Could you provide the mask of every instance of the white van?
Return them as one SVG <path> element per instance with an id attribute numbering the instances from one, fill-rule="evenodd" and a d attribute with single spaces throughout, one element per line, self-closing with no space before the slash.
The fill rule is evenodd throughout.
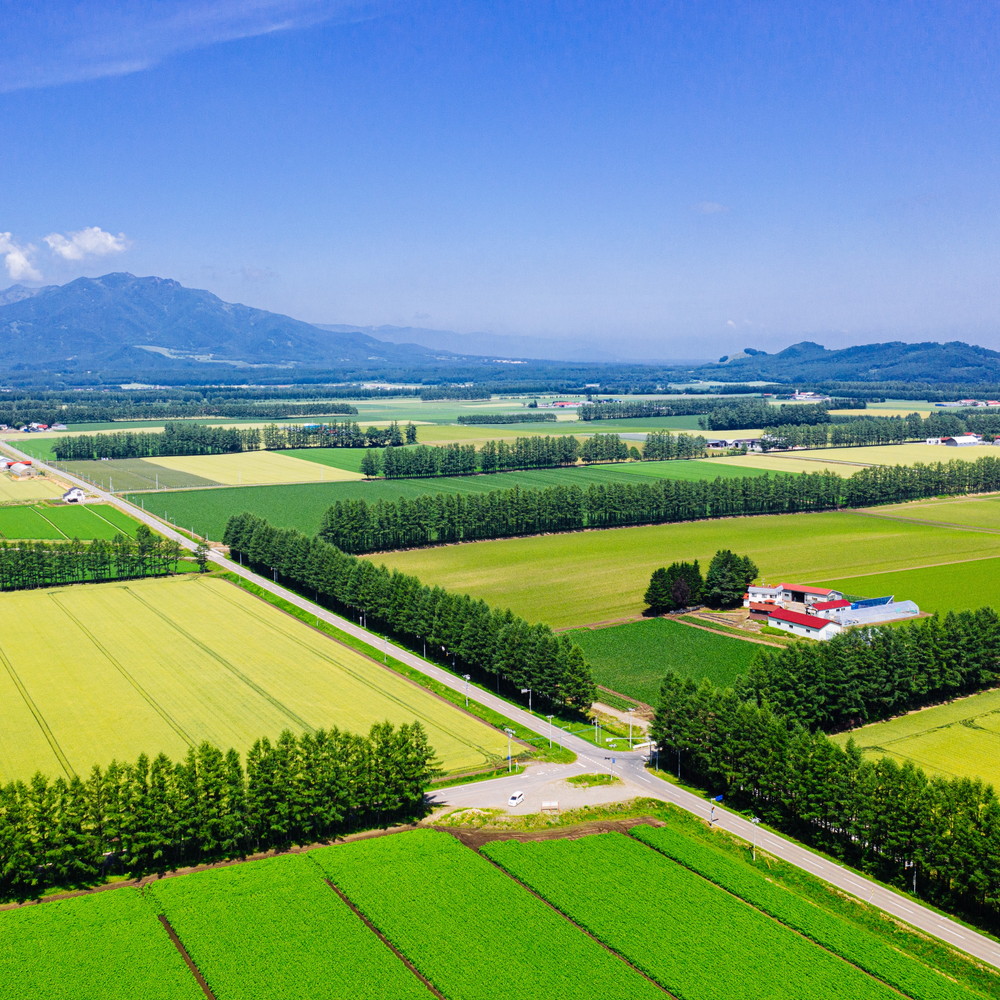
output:
<path id="1" fill-rule="evenodd" d="M 522 790 L 514 793 L 509 797 L 508 804 L 509 809 L 519 806 L 524 800 L 524 794 Z"/>

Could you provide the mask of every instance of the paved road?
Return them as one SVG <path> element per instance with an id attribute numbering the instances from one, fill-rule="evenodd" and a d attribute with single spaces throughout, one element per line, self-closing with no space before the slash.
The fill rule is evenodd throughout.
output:
<path id="1" fill-rule="evenodd" d="M 915 899 L 885 888 L 770 831 L 762 831 L 745 818 L 648 773 L 644 753 L 601 750 L 586 741 L 557 729 L 554 740 L 578 755 L 575 765 L 534 764 L 525 774 L 449 788 L 433 795 L 434 805 L 458 808 L 470 806 L 505 807 L 511 792 L 525 791 L 525 800 L 520 811 L 537 811 L 543 801 L 559 800 L 561 806 L 584 801 L 592 803 L 614 801 L 639 795 L 662 799 L 719 826 L 770 853 L 1000 969 L 1000 944 L 919 904 Z M 309 601 L 212 550 L 209 559 L 339 629 L 378 648 L 383 648 L 397 659 L 457 691 L 465 692 L 464 681 L 458 676 Z M 34 465 L 89 491 L 193 551 L 196 544 L 144 510 L 81 479 L 33 459 Z M 476 687 L 473 699 L 527 728 L 547 735 L 545 722 L 497 696 Z M 585 790 L 574 789 L 563 780 L 572 774 L 610 772 L 622 778 L 622 784 Z M 18 456 L 31 458 L 5 441 L 4 447 Z"/>

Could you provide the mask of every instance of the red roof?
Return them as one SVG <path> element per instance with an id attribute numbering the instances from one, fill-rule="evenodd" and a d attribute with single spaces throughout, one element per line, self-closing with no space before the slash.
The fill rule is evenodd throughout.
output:
<path id="1" fill-rule="evenodd" d="M 811 605 L 812 610 L 829 610 L 851 606 L 851 602 L 846 600 L 830 600 L 832 601 L 816 602 Z"/>
<path id="2" fill-rule="evenodd" d="M 817 630 L 834 623 L 826 619 L 811 615 L 780 609 L 772 612 L 770 616 L 772 620 L 780 620 Z"/>
<path id="3" fill-rule="evenodd" d="M 821 595 L 828 595 L 833 592 L 826 588 L 817 588 L 808 586 L 784 583 L 781 585 L 784 590 L 799 592 L 806 594 Z"/>
<path id="4" fill-rule="evenodd" d="M 771 613 L 778 607 L 772 603 L 758 603 L 752 602 L 747 606 L 751 612 Z"/>

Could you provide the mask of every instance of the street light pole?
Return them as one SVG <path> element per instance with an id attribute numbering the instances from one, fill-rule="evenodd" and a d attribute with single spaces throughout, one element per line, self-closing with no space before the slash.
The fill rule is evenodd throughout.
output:
<path id="1" fill-rule="evenodd" d="M 465 707 L 468 708 L 469 702 L 469 684 L 471 676 L 470 674 L 464 674 L 463 676 L 465 683 Z"/>
<path id="2" fill-rule="evenodd" d="M 631 751 L 633 744 L 633 740 L 632 736 L 633 728 L 633 714 L 636 708 L 632 707 L 627 709 L 629 716 L 629 748 Z"/>
<path id="3" fill-rule="evenodd" d="M 520 688 L 520 693 L 524 694 L 528 694 L 528 702 L 529 714 L 532 710 L 532 692 L 530 688 Z"/>
<path id="4" fill-rule="evenodd" d="M 756 860 L 757 829 L 761 821 L 760 817 L 755 816 L 750 819 L 753 826 L 752 856 L 752 860 Z"/>
<path id="5" fill-rule="evenodd" d="M 508 774 L 512 773 L 512 764 L 511 741 L 513 734 L 513 730 L 509 728 L 505 728 L 504 731 L 507 735 L 508 739 Z"/>
<path id="6" fill-rule="evenodd" d="M 549 747 L 552 748 L 552 725 L 553 715 L 549 714 L 547 717 L 549 725 Z"/>

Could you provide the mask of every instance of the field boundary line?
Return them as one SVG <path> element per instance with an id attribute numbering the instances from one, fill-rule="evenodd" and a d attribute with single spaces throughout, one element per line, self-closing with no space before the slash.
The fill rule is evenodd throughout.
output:
<path id="1" fill-rule="evenodd" d="M 445 996 L 417 967 L 371 920 L 329 877 L 323 877 L 326 883 L 346 905 L 362 922 L 404 965 L 426 988 L 433 995 L 441 1000 L 446 1000 Z"/>
<path id="2" fill-rule="evenodd" d="M 34 718 L 57 760 L 70 779 L 77 776 L 66 755 L 40 710 L 33 700 L 15 669 L 4 652 L 0 648 L 0 659 L 28 709 Z"/>
<path id="3" fill-rule="evenodd" d="M 82 508 L 89 511 L 94 515 L 106 523 L 118 532 L 124 533 L 123 529 L 116 525 L 102 514 L 99 510 L 95 508 L 99 505 L 95 505 Z"/>
<path id="4" fill-rule="evenodd" d="M 40 505 L 35 508 L 40 517 L 57 531 L 65 540 L 69 540 L 70 536 L 63 531 L 64 530 L 52 521 L 44 514 Z"/>
<path id="5" fill-rule="evenodd" d="M 778 925 L 784 927 L 805 940 L 909 1000 L 920 1000 L 920 998 L 867 969 L 863 966 L 777 916 L 771 913 L 682 861 L 678 860 L 659 848 L 634 836 L 629 828 L 624 834 L 630 839 L 652 850 L 665 859 L 683 868 L 712 886 L 726 893 Z M 862 926 L 781 885 L 790 895 L 815 907 L 820 912 L 843 921 L 853 928 L 875 936 L 873 932 Z M 888 946 L 904 957 L 933 971 L 947 979 L 951 978 L 910 952 L 898 947 L 894 943 L 886 942 Z M 781 884 L 771 881 L 775 885 Z"/>
<path id="6" fill-rule="evenodd" d="M 696 624 L 693 622 L 674 619 L 680 624 L 697 629 L 704 630 L 723 637 L 731 638 L 735 640 L 764 645 L 774 648 L 787 648 L 784 644 L 772 642 L 749 635 L 745 638 L 731 634 L 733 633 L 714 629 L 707 625 Z"/>
<path id="7" fill-rule="evenodd" d="M 165 930 L 175 948 L 184 960 L 208 1000 L 217 1000 L 214 993 L 209 986 L 204 976 L 189 954 L 169 920 L 164 914 L 158 914 L 158 919 Z"/>
<path id="8" fill-rule="evenodd" d="M 667 996 L 677 1000 L 681 1000 L 680 996 L 672 992 L 625 956 L 586 927 L 575 920 L 567 913 L 489 856 L 482 853 L 480 849 L 467 843 L 450 831 L 448 832 L 455 840 L 488 862 L 507 878 L 555 912 L 568 923 L 586 936 L 590 938 L 612 955 L 639 974 Z"/>
<path id="9" fill-rule="evenodd" d="M 414 709 L 411 704 L 379 687 L 376 681 L 365 677 L 355 669 L 339 662 L 324 652 L 316 650 L 303 640 L 283 632 L 275 626 L 255 618 L 255 622 L 269 628 L 283 640 L 293 642 L 312 653 L 318 655 L 332 667 L 343 672 L 364 686 L 408 711 Z M 375 666 L 409 683 L 418 690 L 433 695 L 444 704 L 454 708 L 461 708 L 434 692 L 383 664 L 378 664 L 377 660 L 300 619 L 259 596 L 244 590 L 236 585 L 238 589 L 274 608 L 328 640 L 371 663 Z M 494 762 L 494 757 L 483 747 L 462 736 L 447 725 L 437 723 L 438 727 L 460 743 L 482 754 L 484 758 L 484 767 Z M 223 594 L 223 598 L 243 613 L 249 612 Z"/>
<path id="10" fill-rule="evenodd" d="M 123 588 L 136 600 L 186 639 L 214 659 L 293 722 L 305 731 L 314 732 L 316 727 L 312 726 L 253 680 L 227 659 L 190 633 L 179 624 L 135 592 L 129 586 Z"/>
<path id="11" fill-rule="evenodd" d="M 178 736 L 191 747 L 195 746 L 195 740 L 143 686 L 131 673 L 78 618 L 59 601 L 57 592 L 49 596 L 63 614 L 74 623 L 84 635 L 124 678 L 132 687 Z"/>
<path id="12" fill-rule="evenodd" d="M 893 569 L 886 569 L 856 574 L 843 579 L 850 580 L 868 577 L 903 573 L 912 570 L 918 570 L 969 563 L 979 561 L 1000 560 L 1000 552 L 992 555 L 982 556 L 974 556 L 970 558 L 945 561 Z M 813 580 L 821 580 L 831 578 L 813 575 Z"/>
<path id="13" fill-rule="evenodd" d="M 847 512 L 863 517 L 902 522 L 976 533 L 1000 534 L 1000 528 L 993 528 L 968 525 L 961 525 L 951 522 L 937 521 L 921 518 L 914 518 L 904 517 L 897 514 L 882 514 L 869 511 L 849 510 Z"/>

